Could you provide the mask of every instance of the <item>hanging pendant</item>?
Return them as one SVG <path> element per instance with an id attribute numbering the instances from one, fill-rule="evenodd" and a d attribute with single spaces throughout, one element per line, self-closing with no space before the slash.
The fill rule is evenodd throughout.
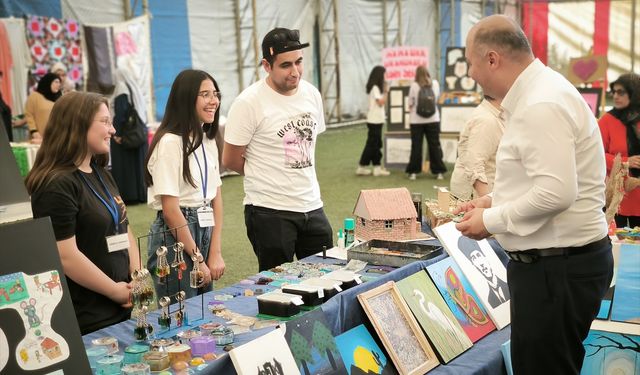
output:
<path id="1" fill-rule="evenodd" d="M 157 263 L 155 273 L 159 278 L 161 283 L 166 282 L 167 277 L 170 273 L 170 268 L 167 257 L 168 249 L 164 246 L 160 246 L 156 251 L 157 259 Z"/>
<path id="2" fill-rule="evenodd" d="M 200 252 L 196 249 L 191 257 L 193 264 L 193 268 L 190 274 L 190 288 L 196 288 L 200 287 L 203 283 L 204 279 L 204 273 L 200 270 L 199 265 L 203 260 L 203 257 Z"/>

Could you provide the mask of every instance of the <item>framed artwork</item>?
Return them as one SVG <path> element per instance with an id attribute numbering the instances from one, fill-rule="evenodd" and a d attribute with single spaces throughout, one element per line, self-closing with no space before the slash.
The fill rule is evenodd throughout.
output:
<path id="1" fill-rule="evenodd" d="M 615 291 L 611 306 L 611 320 L 623 322 L 640 324 L 640 271 L 640 245 L 634 244 L 621 244 L 619 252 L 619 261 L 617 267 Z"/>
<path id="2" fill-rule="evenodd" d="M 640 346 L 640 336 L 621 333 L 617 333 L 594 330 L 591 330 L 583 343 L 585 351 L 585 355 L 581 372 L 581 375 L 598 374 L 637 374 L 640 370 L 640 353 L 638 349 Z"/>
<path id="3" fill-rule="evenodd" d="M 348 375 L 365 374 L 395 374 L 395 370 L 392 363 L 389 361 L 368 330 L 364 325 L 359 325 L 343 333 L 335 338 L 339 350 L 344 362 L 346 370 Z"/>
<path id="4" fill-rule="evenodd" d="M 605 55 L 593 55 L 589 56 L 586 56 L 570 59 L 567 75 L 567 79 L 573 84 L 589 83 L 605 79 L 608 62 Z"/>
<path id="5" fill-rule="evenodd" d="M 49 218 L 42 218 L 13 223 L 0 226 L 0 241 L 2 242 L 3 258 L 0 264 L 0 373 L 16 375 L 38 373 L 75 373 L 90 374 L 91 371 L 75 315 L 66 280 L 63 273 L 53 232 Z"/>
<path id="6" fill-rule="evenodd" d="M 389 94 L 388 92 L 389 99 L 387 107 L 387 131 L 404 131 L 409 130 L 410 124 L 408 120 L 409 104 L 408 102 L 409 86 L 394 86 L 389 88 Z"/>
<path id="7" fill-rule="evenodd" d="M 402 298 L 394 282 L 390 281 L 380 286 L 357 295 L 359 301 L 386 349 L 400 375 L 424 374 L 436 367 L 439 363 L 436 356 L 406 303 Z"/>
<path id="8" fill-rule="evenodd" d="M 432 344 L 443 363 L 447 363 L 471 347 L 472 343 L 440 295 L 438 290 L 429 278 L 426 272 L 422 270 L 396 283 L 398 289 Z"/>
<path id="9" fill-rule="evenodd" d="M 600 88 L 576 88 L 582 96 L 596 118 L 599 118 L 600 114 L 600 105 L 602 100 L 603 90 Z"/>
<path id="10" fill-rule="evenodd" d="M 468 76 L 468 65 L 465 56 L 465 47 L 447 47 L 446 55 L 445 78 L 444 91 L 476 91 L 477 84 L 472 78 Z"/>
<path id="11" fill-rule="evenodd" d="M 285 339 L 283 329 L 276 329 L 228 352 L 236 371 L 239 375 L 274 374 L 300 375 L 297 364 Z"/>
<path id="12" fill-rule="evenodd" d="M 475 343 L 480 339 L 496 329 L 486 310 L 483 306 L 470 284 L 460 269 L 450 256 L 438 262 L 427 266 L 426 270 L 430 277 L 439 291 L 445 302 L 471 341 Z"/>
<path id="13" fill-rule="evenodd" d="M 450 222 L 434 228 L 435 233 L 449 254 L 458 265 L 476 293 L 480 298 L 489 315 L 498 329 L 502 329 L 510 323 L 510 297 L 506 274 L 506 269 L 486 240 L 476 241 L 462 235 L 455 227 L 455 222 Z"/>
<path id="14" fill-rule="evenodd" d="M 411 149 L 411 143 L 410 132 L 388 132 L 384 134 L 384 166 L 391 169 L 396 168 L 405 168 L 409 161 Z"/>
<path id="15" fill-rule="evenodd" d="M 285 331 L 285 338 L 293 355 L 299 370 L 302 375 L 318 374 L 342 374 L 346 371 L 341 356 L 322 309 L 318 308 L 305 314 L 294 320 L 287 322 L 284 327 Z"/>

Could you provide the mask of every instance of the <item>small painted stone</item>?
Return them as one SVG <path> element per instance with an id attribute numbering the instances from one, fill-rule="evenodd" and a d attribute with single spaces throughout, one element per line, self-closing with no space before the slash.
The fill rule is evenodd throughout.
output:
<path id="1" fill-rule="evenodd" d="M 179 361 L 172 364 L 172 369 L 176 371 L 181 371 L 189 367 L 188 363 L 184 361 Z"/>
<path id="2" fill-rule="evenodd" d="M 225 345 L 223 348 L 224 351 L 228 352 L 234 348 L 235 347 L 231 344 L 227 344 L 229 345 Z"/>
<path id="3" fill-rule="evenodd" d="M 254 294 L 254 292 L 250 289 L 246 289 L 244 292 L 244 296 L 253 296 Z"/>
<path id="4" fill-rule="evenodd" d="M 196 357 L 192 359 L 189 364 L 192 366 L 198 366 L 205 363 L 205 361 L 203 358 L 199 357 Z"/>
<path id="5" fill-rule="evenodd" d="M 203 355 L 202 357 L 205 361 L 209 361 L 217 359 L 217 355 L 215 353 L 211 352 Z"/>

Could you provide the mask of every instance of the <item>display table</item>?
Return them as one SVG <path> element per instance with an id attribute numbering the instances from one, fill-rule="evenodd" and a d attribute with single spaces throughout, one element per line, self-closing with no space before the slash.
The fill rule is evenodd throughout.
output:
<path id="1" fill-rule="evenodd" d="M 447 257 L 445 253 L 426 261 L 418 261 L 383 275 L 340 293 L 321 305 L 334 336 L 368 321 L 357 299 L 357 295 L 391 280 L 397 281 L 426 268 L 427 265 L 437 262 Z M 493 375 L 506 374 L 500 346 L 510 338 L 510 326 L 502 330 L 494 332 L 475 343 L 473 347 L 446 365 L 440 365 L 428 374 L 489 374 Z M 261 288 L 265 291 L 277 288 L 260 285 L 252 285 L 236 284 L 229 287 L 189 299 L 186 304 L 190 324 L 198 325 L 210 321 L 221 323 L 227 322 L 206 310 L 207 303 L 214 299 L 215 295 L 240 295 L 224 302 L 225 306 L 232 311 L 247 316 L 256 316 L 258 312 L 257 298 L 242 296 L 244 290 Z M 92 339 L 107 336 L 112 336 L 118 339 L 121 353 L 126 346 L 136 343 L 132 333 L 136 322 L 131 320 L 83 336 L 85 347 L 90 347 Z M 207 374 L 236 374 L 235 370 L 229 356 L 218 347 L 216 353 L 220 356 L 216 361 L 208 362 L 208 366 L 198 373 Z M 252 340 L 268 332 L 274 328 L 267 328 L 237 335 L 233 345 L 236 347 Z M 344 261 L 323 258 L 318 256 L 311 256 L 302 261 L 314 263 L 339 263 Z M 501 260 L 506 263 L 507 258 L 503 250 L 497 247 L 495 242 L 491 242 Z M 148 321 L 157 327 L 158 310 L 149 314 Z M 201 316 L 201 302 L 203 297 L 205 306 L 204 321 L 193 322 Z M 368 266 L 363 274 L 369 276 L 376 274 L 366 272 Z M 432 244 L 438 244 L 436 240 L 426 242 Z"/>

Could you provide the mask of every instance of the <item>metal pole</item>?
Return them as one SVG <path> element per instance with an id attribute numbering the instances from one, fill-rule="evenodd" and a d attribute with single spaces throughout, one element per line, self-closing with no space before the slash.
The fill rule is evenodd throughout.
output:
<path id="1" fill-rule="evenodd" d="M 382 24 L 383 28 L 383 47 L 386 48 L 387 46 L 387 27 L 386 4 L 386 0 L 382 0 L 382 16 L 383 20 Z"/>
<path id="2" fill-rule="evenodd" d="M 402 46 L 403 45 L 402 32 L 402 11 L 401 0 L 396 0 L 397 15 L 398 21 L 398 27 L 397 34 L 398 46 Z"/>
<path id="3" fill-rule="evenodd" d="M 258 44 L 257 27 L 256 23 L 257 15 L 256 4 L 256 0 L 251 0 L 252 4 L 252 30 L 253 44 L 255 57 L 257 61 L 254 65 L 255 69 L 254 70 L 254 82 L 259 80 L 259 72 L 260 62 L 262 58 L 260 55 Z"/>
<path id="4" fill-rule="evenodd" d="M 128 20 L 132 18 L 132 14 L 131 5 L 129 0 L 124 0 L 123 2 L 124 16 L 125 20 Z M 134 7 L 136 6 L 137 0 L 134 3 Z"/>
<path id="5" fill-rule="evenodd" d="M 242 44 L 241 37 L 242 31 L 240 27 L 241 26 L 240 13 L 240 0 L 234 0 L 233 6 L 235 22 L 236 40 L 236 57 L 238 80 L 238 92 L 241 92 L 244 88 L 243 69 L 243 65 L 244 61 L 242 53 Z"/>
<path id="6" fill-rule="evenodd" d="M 336 109 L 338 121 L 342 121 L 341 108 L 341 97 L 340 90 L 341 92 L 340 75 L 339 43 L 338 22 L 337 0 L 332 0 L 333 10 L 334 35 L 335 53 L 335 58 L 336 66 L 335 64 L 336 80 Z"/>
<path id="7" fill-rule="evenodd" d="M 450 39 L 449 46 L 455 46 L 455 0 L 450 0 Z"/>

